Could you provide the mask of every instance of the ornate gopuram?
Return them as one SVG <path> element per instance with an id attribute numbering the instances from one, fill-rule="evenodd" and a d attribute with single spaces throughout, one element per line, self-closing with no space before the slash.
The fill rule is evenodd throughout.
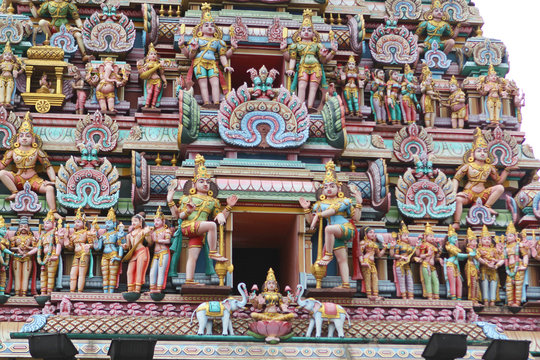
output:
<path id="1" fill-rule="evenodd" d="M 481 13 L 472 0 L 177 0 L 173 1 L 93 0 L 2 0 L 0 10 L 0 358 L 31 359 L 31 341 L 39 335 L 65 333 L 83 359 L 109 359 L 112 339 L 155 340 L 154 359 L 420 359 L 433 333 L 465 335 L 460 359 L 481 359 L 493 340 L 530 340 L 524 360 L 540 356 L 540 184 L 537 174 L 540 164 L 521 129 L 525 100 L 517 79 L 508 78 L 509 58 L 504 42 L 483 33 Z"/>

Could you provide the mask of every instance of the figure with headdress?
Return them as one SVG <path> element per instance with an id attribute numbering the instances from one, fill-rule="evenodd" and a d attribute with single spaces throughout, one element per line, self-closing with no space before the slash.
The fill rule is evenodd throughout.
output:
<path id="1" fill-rule="evenodd" d="M 8 270 L 9 270 L 10 256 L 18 257 L 20 255 L 13 253 L 10 249 L 10 242 L 7 236 L 8 228 L 5 223 L 3 216 L 0 216 L 0 295 L 4 295 L 6 290 L 6 285 Z"/>
<path id="2" fill-rule="evenodd" d="M 401 93 L 401 74 L 396 70 L 389 70 L 389 78 L 386 84 L 386 106 L 389 119 L 389 123 L 396 125 L 401 123 L 402 117 L 401 107 L 400 103 Z"/>
<path id="3" fill-rule="evenodd" d="M 394 258 L 393 268 L 396 288 L 396 295 L 405 299 L 414 299 L 414 286 L 411 265 L 411 260 L 416 251 L 416 247 L 410 245 L 409 231 L 405 223 L 401 221 L 401 226 L 397 236 L 397 241 L 390 251 L 390 256 Z"/>
<path id="4" fill-rule="evenodd" d="M 92 260 L 91 249 L 97 237 L 97 230 L 93 224 L 90 231 L 87 226 L 86 216 L 82 208 L 78 208 L 74 220 L 73 228 L 66 227 L 58 230 L 59 237 L 63 239 L 64 246 L 66 249 L 74 251 L 74 256 L 70 273 L 70 292 L 83 292 L 85 286 L 86 276 L 89 270 L 92 269 Z"/>
<path id="5" fill-rule="evenodd" d="M 73 74 L 73 81 L 71 82 L 71 86 L 76 92 L 76 101 L 75 108 L 76 114 L 84 114 L 86 100 L 87 98 L 87 94 L 85 90 L 85 81 L 78 67 L 72 64 L 69 68 L 71 73 Z"/>
<path id="6" fill-rule="evenodd" d="M 478 246 L 478 242 L 476 234 L 468 227 L 467 236 L 466 252 L 468 256 L 465 266 L 465 274 L 467 282 L 468 292 L 468 300 L 472 301 L 476 305 L 480 305 L 481 297 L 479 283 L 480 268 Z"/>
<path id="7" fill-rule="evenodd" d="M 339 47 L 333 36 L 330 36 L 331 47 L 330 51 L 322 44 L 320 35 L 314 28 L 312 21 L 313 12 L 309 9 L 305 9 L 303 15 L 303 20 L 300 28 L 292 36 L 293 43 L 287 48 L 287 39 L 285 36 L 281 43 L 280 48 L 284 55 L 288 68 L 286 75 L 293 78 L 290 90 L 292 92 L 296 92 L 301 102 L 305 102 L 307 94 L 307 108 L 313 108 L 317 92 L 320 86 L 325 90 L 328 86 L 326 80 L 326 76 L 322 65 L 331 60 Z"/>
<path id="8" fill-rule="evenodd" d="M 167 80 L 164 73 L 164 69 L 159 56 L 152 42 L 148 48 L 147 56 L 137 62 L 137 66 L 140 78 L 144 81 L 144 86 L 145 104 L 144 109 L 155 109 L 159 104 L 162 94 L 163 89 L 167 87 Z"/>
<path id="9" fill-rule="evenodd" d="M 504 248 L 504 253 L 505 267 L 507 276 L 506 283 L 506 297 L 508 306 L 513 307 L 520 307 L 522 300 L 522 293 L 525 276 L 529 260 L 529 251 L 518 242 L 518 234 L 512 222 L 508 226 L 506 232 L 506 244 Z"/>
<path id="10" fill-rule="evenodd" d="M 360 91 L 363 91 L 364 86 L 364 82 L 359 73 L 354 56 L 351 54 L 344 70 L 339 66 L 339 74 L 338 74 L 340 82 L 344 84 L 343 93 L 347 107 L 348 113 L 353 114 L 356 116 L 361 116 L 360 111 L 359 96 Z"/>
<path id="11" fill-rule="evenodd" d="M 43 19 L 43 18 L 39 20 L 38 25 L 46 36 L 47 40 L 51 38 L 52 34 L 60 31 L 61 26 L 64 25 L 69 33 L 71 33 L 77 42 L 80 51 L 83 56 L 83 61 L 87 61 L 91 58 L 86 53 L 86 49 L 82 37 L 81 31 L 83 24 L 80 18 L 77 7 L 75 4 L 66 0 L 49 0 L 42 3 L 38 9 L 33 2 L 29 3 L 31 13 L 34 18 L 47 17 L 51 17 L 50 21 Z M 68 17 L 72 18 L 76 26 L 71 25 Z"/>
<path id="12" fill-rule="evenodd" d="M 379 297 L 378 276 L 378 272 L 376 264 L 376 258 L 383 257 L 386 250 L 386 247 L 380 248 L 376 237 L 375 230 L 370 227 L 365 227 L 361 230 L 360 235 L 361 239 L 359 243 L 360 251 L 361 254 L 358 260 L 361 270 L 364 283 L 364 289 L 368 299 L 376 301 L 382 299 Z"/>
<path id="13" fill-rule="evenodd" d="M 24 184 L 29 182 L 33 191 L 45 195 L 49 209 L 52 210 L 56 218 L 60 217 L 56 210 L 56 204 L 54 184 L 56 177 L 54 169 L 51 164 L 46 153 L 42 149 L 42 143 L 41 139 L 34 131 L 29 111 L 27 113 L 14 138 L 10 141 L 11 147 L 5 153 L 3 158 L 0 162 L 0 180 L 8 189 L 13 194 L 6 198 L 6 201 L 13 200 L 17 192 L 23 190 Z M 39 177 L 36 170 L 36 166 L 38 161 L 42 164 L 50 180 L 49 182 Z M 12 162 L 16 165 L 17 172 L 12 172 L 4 169 Z"/>
<path id="14" fill-rule="evenodd" d="M 461 252 L 460 248 L 458 246 L 458 236 L 451 224 L 448 229 L 447 240 L 445 248 L 448 253 L 448 257 L 444 263 L 445 276 L 447 284 L 447 289 L 448 297 L 452 300 L 461 300 L 462 296 L 462 288 L 463 284 L 460 270 L 459 261 L 462 260 L 467 259 L 468 255 Z"/>
<path id="15" fill-rule="evenodd" d="M 266 280 L 263 286 L 263 292 L 258 295 L 251 298 L 251 302 L 254 308 L 258 310 L 263 310 L 263 312 L 252 312 L 251 317 L 256 320 L 262 320 L 287 321 L 293 319 L 296 314 L 289 312 L 288 307 L 289 301 L 287 297 L 283 297 L 279 290 L 279 286 L 275 277 L 274 270 L 270 268 L 267 274 Z"/>
<path id="16" fill-rule="evenodd" d="M 198 153 L 195 159 L 194 179 L 185 183 L 184 194 L 177 205 L 173 200 L 174 194 L 178 187 L 178 182 L 171 183 L 167 197 L 168 205 L 174 218 L 179 219 L 178 231 L 174 234 L 171 248 L 175 253 L 171 262 L 171 270 L 175 272 L 181 249 L 182 235 L 189 238 L 188 249 L 188 256 L 186 266 L 186 284 L 195 284 L 194 279 L 195 268 L 197 260 L 206 240 L 209 250 L 208 257 L 213 260 L 221 262 L 228 261 L 225 257 L 217 251 L 217 222 L 220 226 L 225 225 L 227 218 L 238 199 L 236 195 L 229 196 L 226 200 L 227 206 L 221 211 L 220 203 L 217 197 L 218 189 L 207 170 L 204 157 Z"/>
<path id="17" fill-rule="evenodd" d="M 414 73 L 410 68 L 409 64 L 405 64 L 404 71 L 403 80 L 401 84 L 401 105 L 402 109 L 403 119 L 406 124 L 411 124 L 416 122 L 417 112 L 421 108 L 416 95 L 417 87 L 418 89 L 417 79 L 414 75 Z"/>
<path id="18" fill-rule="evenodd" d="M 485 306 L 495 306 L 495 302 L 497 299 L 499 284 L 499 277 L 497 271 L 498 268 L 504 264 L 504 259 L 501 253 L 495 247 L 491 236 L 485 224 L 482 230 L 480 241 L 480 245 L 478 248 L 478 260 L 480 264 L 480 277 L 482 298 Z"/>
<path id="19" fill-rule="evenodd" d="M 370 83 L 371 93 L 370 100 L 370 104 L 374 115 L 374 119 L 377 124 L 386 124 L 387 116 L 385 104 L 385 92 L 386 86 L 385 77 L 385 73 L 383 69 L 375 69 L 372 73 L 372 80 Z"/>
<path id="20" fill-rule="evenodd" d="M 96 67 L 95 69 L 92 63 L 87 63 L 86 70 L 86 80 L 91 86 L 95 87 L 95 95 L 100 107 L 101 113 L 116 113 L 115 104 L 117 96 L 116 92 L 118 88 L 124 87 L 129 79 L 130 66 L 128 65 L 120 66 L 116 64 L 114 58 L 108 57 L 103 60 L 103 63 Z"/>
<path id="21" fill-rule="evenodd" d="M 425 36 L 424 42 L 418 44 L 420 57 L 423 52 L 432 48 L 433 41 L 436 41 L 439 47 L 445 54 L 449 54 L 455 45 L 455 40 L 458 36 L 461 25 L 459 22 L 453 30 L 451 26 L 447 21 L 447 17 L 445 14 L 440 0 L 433 0 L 430 9 L 424 13 L 424 20 L 419 25 L 416 31 L 416 35 L 420 36 Z M 443 41 L 443 37 L 447 37 L 447 39 Z"/>
<path id="22" fill-rule="evenodd" d="M 450 93 L 447 104 L 451 111 L 451 118 L 452 128 L 458 128 L 462 129 L 464 127 L 464 123 L 468 118 L 468 109 L 466 103 L 466 96 L 465 94 L 459 85 L 454 75 L 453 74 L 449 84 Z"/>
<path id="23" fill-rule="evenodd" d="M 332 260 L 335 253 L 343 286 L 343 288 L 350 288 L 347 242 L 355 239 L 356 231 L 356 227 L 355 222 L 360 221 L 362 206 L 362 196 L 360 192 L 357 188 L 350 188 L 338 181 L 334 162 L 330 160 L 325 166 L 326 171 L 323 183 L 317 190 L 318 201 L 312 207 L 310 202 L 302 197 L 298 200 L 304 211 L 306 220 L 310 224 L 311 229 L 315 229 L 318 226 L 322 226 L 322 220 L 326 219 L 328 224 L 324 228 L 324 244 L 322 257 L 316 260 L 319 266 L 327 266 Z M 353 240 L 353 255 L 360 256 L 357 246 L 357 242 Z M 360 278 L 360 270 L 355 263 L 355 271 L 354 278 Z M 355 205 L 348 196 L 351 191 L 356 200 Z M 358 263 L 358 258 L 354 258 L 353 262 Z"/>
<path id="24" fill-rule="evenodd" d="M 54 289 L 56 276 L 59 264 L 59 260 L 61 253 L 62 245 L 57 236 L 56 220 L 52 211 L 49 211 L 43 222 L 43 230 L 40 226 L 39 237 L 37 244 L 37 264 L 41 267 L 40 278 L 41 290 L 40 288 L 41 295 L 50 295 Z M 62 220 L 59 219 L 58 228 L 61 228 Z"/>
<path id="25" fill-rule="evenodd" d="M 440 286 L 439 279 L 436 267 L 436 262 L 438 261 L 442 263 L 442 259 L 440 258 L 441 250 L 430 224 L 426 223 L 421 245 L 416 249 L 416 256 L 420 259 L 418 259 L 421 264 L 420 275 L 424 297 L 430 300 L 432 299 L 439 300 L 439 288 Z"/>
<path id="26" fill-rule="evenodd" d="M 54 93 L 54 89 L 52 89 L 50 80 L 49 82 L 48 80 L 48 76 L 46 72 L 43 72 L 39 82 L 40 87 L 36 90 L 36 93 L 49 94 Z"/>
<path id="27" fill-rule="evenodd" d="M 24 65 L 17 56 L 13 54 L 9 41 L 6 42 L 0 63 L 0 105 L 1 105 L 7 108 L 11 108 L 13 99 L 15 94 L 15 79 L 25 70 Z"/>
<path id="28" fill-rule="evenodd" d="M 223 31 L 215 23 L 211 13 L 211 6 L 207 3 L 203 3 L 201 6 L 202 13 L 200 23 L 193 28 L 193 37 L 187 46 L 183 43 L 185 34 L 181 33 L 178 42 L 180 48 L 183 55 L 193 62 L 192 63 L 188 73 L 187 80 L 191 82 L 193 74 L 199 85 L 204 105 L 210 104 L 210 90 L 212 95 L 212 102 L 219 105 L 220 97 L 220 85 L 224 94 L 229 90 L 222 72 L 218 65 L 222 65 L 224 72 L 232 73 L 235 70 L 230 66 L 229 61 L 238 45 L 237 41 L 234 36 L 231 36 L 231 48 L 227 49 L 227 45 L 223 40 Z"/>
<path id="29" fill-rule="evenodd" d="M 102 284 L 104 293 L 113 293 L 118 286 L 119 275 L 119 271 L 124 251 L 122 244 L 125 239 L 124 225 L 121 222 L 117 227 L 117 221 L 114 209 L 111 207 L 108 212 L 105 224 L 105 229 L 99 229 L 97 237 L 93 244 L 93 248 L 98 251 L 103 250 L 101 261 Z"/>
<path id="30" fill-rule="evenodd" d="M 500 175 L 493 163 L 493 156 L 489 153 L 487 141 L 479 128 L 474 131 L 474 140 L 471 149 L 466 152 L 464 156 L 464 162 L 457 170 L 453 180 L 456 192 L 458 191 L 459 183 L 466 176 L 467 181 L 462 192 L 457 193 L 456 204 L 456 210 L 454 214 L 454 227 L 458 230 L 463 208 L 463 206 L 474 203 L 479 197 L 490 213 L 497 215 L 496 211 L 492 209 L 492 205 L 497 201 L 504 191 L 504 187 L 502 184 L 506 179 L 510 170 L 515 169 L 511 166 L 504 169 Z M 490 177 L 497 183 L 490 187 L 486 187 L 486 182 Z"/>
<path id="31" fill-rule="evenodd" d="M 501 98 L 508 98 L 507 84 L 504 78 L 500 78 L 492 65 L 489 65 L 487 76 L 481 76 L 477 84 L 477 89 L 481 95 L 487 96 L 484 107 L 487 113 L 489 122 L 496 124 L 500 123 L 500 119 L 502 104 Z"/>
<path id="32" fill-rule="evenodd" d="M 150 285 L 150 292 L 160 292 L 165 289 L 170 260 L 170 251 L 169 247 L 171 242 L 171 231 L 165 222 L 165 218 L 160 206 L 157 210 L 154 219 L 154 226 L 150 236 L 149 243 L 154 245 L 154 253 L 151 262 L 151 266 L 149 275 Z"/>
<path id="33" fill-rule="evenodd" d="M 422 94 L 421 102 L 422 108 L 424 115 L 424 119 L 425 127 L 434 127 L 436 105 L 435 101 L 441 101 L 440 96 L 438 92 L 435 88 L 435 83 L 432 76 L 432 73 L 425 62 L 422 69 L 422 75 L 420 87 Z"/>
<path id="34" fill-rule="evenodd" d="M 122 262 L 128 262 L 127 275 L 127 292 L 133 292 L 140 293 L 141 289 L 145 282 L 145 276 L 150 260 L 149 250 L 147 246 L 149 238 L 149 235 L 152 230 L 150 227 L 146 226 L 144 213 L 134 214 L 131 220 L 132 221 L 129 232 L 126 237 L 126 242 L 121 245 L 127 253 L 123 256 Z"/>
<path id="35" fill-rule="evenodd" d="M 10 243 L 10 250 L 19 256 L 13 258 L 12 266 L 14 290 L 16 296 L 26 296 L 28 288 L 30 277 L 33 267 L 33 261 L 32 257 L 37 251 L 37 240 L 34 235 L 29 226 L 29 218 L 24 216 L 19 219 L 19 225 L 17 231 L 13 234 L 8 236 Z M 35 284 L 35 277 L 34 279 L 33 284 Z M 33 287 L 33 291 L 35 291 L 35 287 Z"/>

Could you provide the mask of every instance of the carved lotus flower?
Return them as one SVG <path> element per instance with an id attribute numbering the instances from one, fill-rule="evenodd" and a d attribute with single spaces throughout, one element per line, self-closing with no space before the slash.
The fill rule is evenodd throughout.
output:
<path id="1" fill-rule="evenodd" d="M 249 328 L 252 332 L 261 337 L 265 337 L 265 341 L 269 343 L 278 343 L 280 340 L 280 338 L 291 333 L 292 329 L 291 323 L 286 321 L 264 320 L 259 321 L 250 323 Z"/>

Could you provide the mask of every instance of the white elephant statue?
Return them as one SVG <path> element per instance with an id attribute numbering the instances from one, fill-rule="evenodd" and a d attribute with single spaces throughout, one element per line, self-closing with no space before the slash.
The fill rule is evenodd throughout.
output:
<path id="1" fill-rule="evenodd" d="M 245 283 L 239 283 L 237 288 L 243 299 L 240 301 L 232 297 L 230 297 L 220 302 L 218 301 L 212 301 L 201 303 L 192 314 L 191 319 L 189 324 L 191 325 L 194 315 L 196 314 L 199 324 L 198 335 L 212 335 L 212 330 L 213 320 L 220 317 L 222 321 L 222 335 L 234 335 L 231 317 L 232 312 L 244 307 L 247 302 L 247 289 Z"/>
<path id="2" fill-rule="evenodd" d="M 337 333 L 340 338 L 344 338 L 344 323 L 346 318 L 350 328 L 350 317 L 342 306 L 333 303 L 321 302 L 312 298 L 302 299 L 304 289 L 302 285 L 298 285 L 295 297 L 298 306 L 310 312 L 311 316 L 308 328 L 304 337 L 310 337 L 315 325 L 315 337 L 321 337 L 321 333 L 323 321 L 328 321 L 328 337 L 333 337 L 334 330 L 337 330 Z"/>

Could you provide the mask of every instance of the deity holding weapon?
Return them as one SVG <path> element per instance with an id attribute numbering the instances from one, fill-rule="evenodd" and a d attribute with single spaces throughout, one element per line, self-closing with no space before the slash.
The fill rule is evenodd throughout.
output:
<path id="1" fill-rule="evenodd" d="M 374 118 L 377 124 L 385 124 L 387 120 L 387 115 L 385 105 L 385 88 L 386 90 L 385 74 L 384 70 L 380 69 L 375 69 L 372 73 L 372 81 L 370 82 L 371 92 L 370 102 Z"/>
<path id="2" fill-rule="evenodd" d="M 76 214 L 74 221 L 73 230 L 68 227 L 57 230 L 58 236 L 63 239 L 64 245 L 66 249 L 75 251 L 70 273 L 70 292 L 83 292 L 85 285 L 87 272 L 92 268 L 92 260 L 91 249 L 97 237 L 97 230 L 94 224 L 88 231 L 86 220 L 86 216 L 82 208 L 78 208 Z"/>
<path id="3" fill-rule="evenodd" d="M 282 296 L 279 290 L 279 286 L 275 277 L 273 269 L 269 268 L 267 275 L 266 280 L 263 286 L 263 291 L 261 294 L 250 297 L 250 300 L 254 308 L 258 310 L 262 309 L 264 312 L 252 312 L 251 317 L 256 320 L 262 320 L 287 321 L 294 318 L 296 315 L 288 310 L 289 298 Z"/>
<path id="4" fill-rule="evenodd" d="M 510 170 L 515 169 L 512 167 L 508 167 L 499 175 L 496 167 L 492 164 L 493 156 L 488 153 L 488 145 L 486 140 L 480 129 L 476 128 L 474 135 L 474 139 L 472 149 L 466 152 L 464 156 L 465 163 L 460 166 L 457 170 L 453 180 L 456 193 L 462 178 L 467 177 L 467 182 L 462 192 L 458 193 L 456 199 L 456 210 L 454 214 L 454 228 L 458 229 L 464 205 L 472 204 L 479 198 L 483 201 L 484 205 L 490 213 L 495 215 L 498 213 L 490 207 L 492 206 L 504 192 L 504 188 L 502 184 L 506 179 Z M 486 187 L 485 183 L 491 177 L 497 184 L 491 187 Z"/>
<path id="5" fill-rule="evenodd" d="M 436 267 L 436 262 L 438 261 L 442 263 L 442 259 L 440 258 L 441 250 L 435 237 L 431 225 L 426 222 L 422 243 L 416 251 L 416 255 L 421 264 L 420 275 L 423 291 L 423 296 L 430 300 L 432 299 L 439 300 L 439 288 L 440 284 Z"/>
<path id="6" fill-rule="evenodd" d="M 54 32 L 58 32 L 63 24 L 66 28 L 71 34 L 72 34 L 77 42 L 80 51 L 83 56 L 83 61 L 87 61 L 91 58 L 87 56 L 81 32 L 83 25 L 78 12 L 77 6 L 73 3 L 63 0 L 50 0 L 42 3 L 38 10 L 32 1 L 29 3 L 31 12 L 33 17 L 37 18 L 41 16 L 51 16 L 51 21 L 40 19 L 38 25 L 49 40 Z M 76 27 L 69 24 L 68 15 L 74 20 Z"/>
<path id="7" fill-rule="evenodd" d="M 467 232 L 467 240 L 466 251 L 468 255 L 467 260 L 465 267 L 465 274 L 467 282 L 468 292 L 468 300 L 473 301 L 473 304 L 476 306 L 480 305 L 481 297 L 480 289 L 479 284 L 480 268 L 478 244 L 477 238 L 473 231 L 469 228 Z"/>
<path id="8" fill-rule="evenodd" d="M 417 110 L 420 110 L 421 108 L 416 95 L 417 87 L 417 80 L 414 76 L 414 72 L 413 72 L 408 64 L 405 64 L 404 71 L 403 80 L 401 84 L 401 105 L 402 109 L 403 119 L 406 124 L 411 124 L 416 122 Z"/>
<path id="9" fill-rule="evenodd" d="M 13 54 L 9 41 L 5 44 L 0 63 L 0 105 L 1 105 L 8 109 L 12 107 L 12 103 L 15 92 L 15 80 L 21 73 L 25 71 L 25 66 L 18 57 Z"/>
<path id="10" fill-rule="evenodd" d="M 436 106 L 435 101 L 440 101 L 441 99 L 439 94 L 436 90 L 434 81 L 432 77 L 432 73 L 425 62 L 422 71 L 422 80 L 420 86 L 421 91 L 423 95 L 421 100 L 422 108 L 424 113 L 424 117 L 425 127 L 433 127 L 435 118 L 435 110 Z"/>
<path id="11" fill-rule="evenodd" d="M 356 116 L 361 116 L 359 100 L 360 91 L 363 91 L 364 85 L 364 79 L 361 78 L 353 55 L 351 55 L 346 65 L 344 70 L 339 67 L 338 74 L 340 82 L 344 84 L 343 93 L 347 107 L 348 113 L 353 114 Z"/>
<path id="12" fill-rule="evenodd" d="M 448 230 L 447 241 L 445 245 L 445 248 L 448 253 L 448 257 L 444 263 L 445 277 L 447 284 L 447 290 L 450 300 L 462 300 L 462 289 L 463 285 L 460 270 L 459 261 L 469 258 L 467 254 L 462 253 L 458 246 L 457 240 L 458 240 L 457 234 L 452 226 L 450 225 Z"/>
<path id="13" fill-rule="evenodd" d="M 188 249 L 188 257 L 186 267 L 186 284 L 199 284 L 194 282 L 195 265 L 206 240 L 209 248 L 208 258 L 220 262 L 229 261 L 224 256 L 224 249 L 220 249 L 221 255 L 217 250 L 217 227 L 216 222 L 220 225 L 224 225 L 228 216 L 238 199 L 236 195 L 231 195 L 226 199 L 227 204 L 224 210 L 220 212 L 220 201 L 216 198 L 218 189 L 207 170 L 205 164 L 205 158 L 201 155 L 197 154 L 195 161 L 194 179 L 185 183 L 184 193 L 177 206 L 172 199 L 178 187 L 178 182 L 172 182 L 167 196 L 168 205 L 174 218 L 179 219 L 179 226 L 173 237 L 171 248 L 175 253 L 171 262 L 171 271 L 176 271 L 177 264 L 181 249 L 182 235 L 189 238 Z"/>
<path id="14" fill-rule="evenodd" d="M 529 256 L 528 249 L 520 245 L 518 241 L 518 233 L 517 233 L 513 223 L 510 223 L 507 228 L 506 233 L 506 244 L 504 248 L 504 260 L 507 277 L 506 282 L 506 297 L 508 306 L 513 307 L 517 307 L 521 306 L 523 286 L 525 278 L 525 274 L 529 261 Z"/>
<path id="15" fill-rule="evenodd" d="M 124 226 L 120 223 L 117 228 L 116 215 L 114 209 L 111 207 L 108 212 L 105 224 L 105 229 L 99 230 L 97 238 L 93 244 L 93 248 L 98 251 L 103 249 L 101 260 L 101 266 L 103 293 L 113 293 L 118 286 L 119 272 L 124 250 L 122 246 L 122 242 L 125 238 Z"/>
<path id="16" fill-rule="evenodd" d="M 178 42 L 181 51 L 183 55 L 192 61 L 187 77 L 187 81 L 191 81 L 194 74 L 199 86 L 204 105 L 210 104 L 210 92 L 211 90 L 213 104 L 218 105 L 220 100 L 220 85 L 224 94 L 231 90 L 226 82 L 222 72 L 219 68 L 218 61 L 223 68 L 223 72 L 231 73 L 235 70 L 229 65 L 229 60 L 238 46 L 237 40 L 231 35 L 231 48 L 227 49 L 226 43 L 222 40 L 223 34 L 221 29 L 217 27 L 211 14 L 211 6 L 207 3 L 203 3 L 201 6 L 202 13 L 200 23 L 193 28 L 193 37 L 187 46 L 184 44 L 185 30 L 185 26 L 180 26 L 180 38 Z"/>
<path id="17" fill-rule="evenodd" d="M 449 95 L 448 102 L 443 104 L 451 109 L 451 118 L 452 128 L 458 128 L 462 129 L 464 127 L 464 123 L 468 118 L 468 110 L 466 102 L 466 95 L 460 87 L 454 75 L 452 77 L 449 84 L 451 94 Z"/>
<path id="18" fill-rule="evenodd" d="M 49 211 L 43 222 L 43 233 L 40 227 L 39 238 L 37 245 L 37 263 L 41 268 L 40 278 L 41 290 L 41 295 L 50 295 L 54 289 L 55 285 L 55 281 L 60 260 L 62 245 L 57 236 L 57 231 L 62 228 L 62 220 L 58 220 L 58 228 L 56 227 L 56 223 L 52 211 Z"/>
<path id="19" fill-rule="evenodd" d="M 14 234 L 8 235 L 10 242 L 10 251 L 20 256 L 13 258 L 12 264 L 14 288 L 16 296 L 26 296 L 30 278 L 33 267 L 33 261 L 32 257 L 37 251 L 37 241 L 29 226 L 29 217 L 21 217 L 17 231 Z M 33 280 L 33 293 L 35 290 L 35 277 Z"/>
<path id="20" fill-rule="evenodd" d="M 326 49 L 321 41 L 320 34 L 313 28 L 312 18 L 313 12 L 309 9 L 305 9 L 303 15 L 303 20 L 300 28 L 292 36 L 293 43 L 287 48 L 287 38 L 284 37 L 279 47 L 284 54 L 285 61 L 288 65 L 288 69 L 286 75 L 293 78 L 290 90 L 292 92 L 297 92 L 299 100 L 302 102 L 306 101 L 307 94 L 307 108 L 313 108 L 317 92 L 320 86 L 325 90 L 328 86 L 326 80 L 326 76 L 322 64 L 326 63 L 332 59 L 336 53 L 338 45 L 332 34 L 330 34 L 331 50 Z"/>
<path id="21" fill-rule="evenodd" d="M 504 264 L 504 259 L 494 245 L 490 234 L 486 226 L 484 224 L 480 239 L 480 245 L 478 249 L 478 260 L 480 264 L 480 277 L 482 297 L 485 306 L 495 306 L 495 302 L 497 299 L 497 294 L 499 286 L 499 277 L 496 269 Z"/>
<path id="22" fill-rule="evenodd" d="M 165 219 L 160 206 L 157 210 L 154 219 L 154 228 L 150 234 L 149 243 L 154 245 L 154 254 L 151 261 L 151 265 L 149 277 L 150 281 L 150 292 L 158 293 L 165 289 L 170 260 L 170 251 L 169 247 L 171 242 L 171 231 L 165 223 Z"/>
<path id="23" fill-rule="evenodd" d="M 311 230 L 319 226 L 319 246 L 321 250 L 317 258 L 316 265 L 320 267 L 326 267 L 332 260 L 335 253 L 342 281 L 341 288 L 350 288 L 348 259 L 347 242 L 356 238 L 356 228 L 355 223 L 361 218 L 362 200 L 362 195 L 356 188 L 350 190 L 357 201 L 355 206 L 348 196 L 349 188 L 337 181 L 334 162 L 330 161 L 325 165 L 326 171 L 323 183 L 316 192 L 319 200 L 312 207 L 308 200 L 300 197 L 299 202 L 304 211 L 306 220 L 310 224 Z M 357 242 L 353 240 L 353 254 L 360 255 L 357 247 Z M 360 270 L 356 264 L 354 278 L 360 277 Z M 323 230 L 323 219 L 327 219 L 328 224 Z M 324 229 L 324 248 L 322 244 L 322 235 Z M 353 262 L 357 263 L 356 257 Z"/>
<path id="24" fill-rule="evenodd" d="M 417 248 L 410 245 L 409 231 L 406 225 L 402 221 L 401 227 L 397 235 L 397 241 L 390 251 L 390 256 L 395 259 L 393 266 L 396 289 L 396 296 L 400 296 L 404 299 L 414 299 L 414 286 L 411 265 L 411 259 L 414 255 Z"/>
<path id="25" fill-rule="evenodd" d="M 382 299 L 377 295 L 379 294 L 378 281 L 378 271 L 376 265 L 376 258 L 384 256 L 386 250 L 385 246 L 380 250 L 376 237 L 375 231 L 369 227 L 364 227 L 359 234 L 363 238 L 360 242 L 360 251 L 361 255 L 358 260 L 361 268 L 365 290 L 368 299 L 376 301 Z"/>
<path id="26" fill-rule="evenodd" d="M 0 180 L 8 189 L 12 194 L 5 199 L 6 201 L 13 200 L 17 192 L 23 189 L 24 183 L 29 182 L 33 191 L 45 195 L 49 209 L 53 211 L 55 219 L 61 217 L 56 211 L 56 205 L 54 184 L 56 177 L 54 170 L 48 159 L 47 154 L 42 149 L 42 143 L 41 139 L 34 131 L 30 117 L 30 113 L 28 112 L 14 137 L 10 142 L 11 146 L 0 162 Z M 42 164 L 46 171 L 50 181 L 47 181 L 39 177 L 36 171 L 36 166 L 38 161 Z M 12 162 L 14 162 L 18 172 L 12 172 L 4 169 Z"/>
<path id="27" fill-rule="evenodd" d="M 485 105 L 490 122 L 497 125 L 500 121 L 500 116 L 502 104 L 501 98 L 505 98 L 508 97 L 507 86 L 506 81 L 502 78 L 498 77 L 493 65 L 490 65 L 489 67 L 487 76 L 481 76 L 477 84 L 477 90 L 483 95 L 487 95 Z"/>
<path id="28" fill-rule="evenodd" d="M 164 69 L 156 50 L 155 49 L 153 44 L 151 43 L 148 48 L 148 53 L 146 58 L 142 59 L 137 62 L 137 66 L 140 78 L 144 80 L 145 96 L 145 105 L 143 109 L 155 109 L 159 104 L 163 89 L 167 88 L 167 80 L 164 73 Z"/>
<path id="29" fill-rule="evenodd" d="M 145 282 L 145 276 L 150 260 L 149 250 L 147 246 L 147 240 L 149 235 L 152 230 L 150 227 L 146 226 L 143 214 L 137 214 L 132 217 L 132 223 L 129 232 L 126 237 L 126 243 L 122 244 L 123 248 L 127 251 L 122 260 L 124 262 L 128 262 L 127 277 L 127 293 L 140 293 L 141 289 Z"/>

